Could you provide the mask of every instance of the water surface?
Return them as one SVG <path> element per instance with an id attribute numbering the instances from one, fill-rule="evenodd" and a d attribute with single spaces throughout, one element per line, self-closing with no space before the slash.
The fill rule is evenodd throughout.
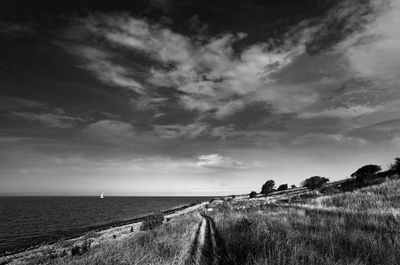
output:
<path id="1" fill-rule="evenodd" d="M 0 197 L 0 255 L 5 252 L 26 247 L 50 240 L 53 240 L 72 235 L 76 235 L 99 226 L 134 219 L 135 217 L 142 216 L 150 212 L 160 211 L 185 204 L 209 200 L 209 197 L 107 197 L 103 200 L 96 197 Z"/>

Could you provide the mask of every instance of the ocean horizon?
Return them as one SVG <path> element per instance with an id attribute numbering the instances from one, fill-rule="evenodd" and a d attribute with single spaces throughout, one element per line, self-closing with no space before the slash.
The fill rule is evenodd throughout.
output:
<path id="1" fill-rule="evenodd" d="M 108 196 L 101 200 L 98 196 L 0 196 L 0 256 L 10 252 L 16 252 L 34 246 L 45 243 L 53 242 L 61 239 L 80 235 L 86 232 L 108 226 L 114 226 L 127 221 L 144 216 L 152 212 L 163 211 L 184 205 L 208 200 L 215 197 L 203 196 Z"/>

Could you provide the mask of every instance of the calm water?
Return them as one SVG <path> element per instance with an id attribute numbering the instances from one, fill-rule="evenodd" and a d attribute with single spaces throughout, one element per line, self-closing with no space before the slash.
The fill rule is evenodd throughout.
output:
<path id="1" fill-rule="evenodd" d="M 94 197 L 0 197 L 0 254 L 8 250 L 25 247 L 46 241 L 72 235 L 78 234 L 98 226 L 129 220 L 150 212 L 163 210 L 189 203 L 209 200 L 211 198 L 205 197 L 108 197 L 101 199 Z"/>

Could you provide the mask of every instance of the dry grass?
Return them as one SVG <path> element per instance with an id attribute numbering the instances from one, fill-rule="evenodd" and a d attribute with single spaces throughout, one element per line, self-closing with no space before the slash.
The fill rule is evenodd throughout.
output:
<path id="1" fill-rule="evenodd" d="M 324 196 L 311 201 L 312 204 L 322 207 L 336 207 L 360 211 L 390 211 L 394 210 L 396 211 L 400 209 L 400 180 L 391 180 L 379 185 L 368 187 L 352 192 L 348 192 L 331 196 Z"/>
<path id="2" fill-rule="evenodd" d="M 246 209 L 236 209 L 227 203 L 214 214 L 218 230 L 225 241 L 229 254 L 236 264 L 284 264 L 297 265 L 301 264 L 314 265 L 351 265 L 374 264 L 395 265 L 400 263 L 400 217 L 398 213 L 400 202 L 399 191 L 400 181 L 391 181 L 382 185 L 366 188 L 356 192 L 329 196 L 315 199 L 314 204 L 318 204 L 328 207 L 335 207 L 333 211 L 331 208 L 318 207 L 311 209 L 295 207 L 284 207 L 263 205 Z M 384 206 L 384 210 L 371 212 L 371 207 L 379 208 Z"/>
<path id="3" fill-rule="evenodd" d="M 30 264 L 55 264 L 59 265 L 82 264 L 106 264 L 125 265 L 130 264 L 134 265 L 145 264 L 181 264 L 186 257 L 187 252 L 192 239 L 192 235 L 199 222 L 199 218 L 195 215 L 188 215 L 183 217 L 177 218 L 170 221 L 155 229 L 147 231 L 140 231 L 128 238 L 112 240 L 88 251 L 87 253 L 79 256 L 67 256 L 62 258 L 58 258 L 53 260 L 48 258 L 38 258 L 30 262 Z"/>

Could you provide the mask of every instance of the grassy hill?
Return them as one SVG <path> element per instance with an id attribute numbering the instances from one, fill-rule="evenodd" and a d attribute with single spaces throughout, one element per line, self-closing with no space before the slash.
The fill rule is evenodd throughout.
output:
<path id="1" fill-rule="evenodd" d="M 225 259 L 231 264 L 310 265 L 357 265 L 376 264 L 394 265 L 400 264 L 400 201 L 400 180 L 389 180 L 381 184 L 364 188 L 351 192 L 319 197 L 298 196 L 308 192 L 302 188 L 297 191 L 280 192 L 266 198 L 249 199 L 243 196 L 215 200 L 202 209 L 214 219 L 218 237 L 222 239 L 226 255 Z M 19 262 L 25 264 L 57 264 L 61 265 L 82 264 L 181 264 L 189 265 L 187 258 L 200 223 L 200 216 L 194 212 L 164 222 L 163 226 L 147 231 L 138 231 L 122 238 L 111 239 L 91 248 L 80 256 L 63 255 L 60 257 L 38 256 Z"/>
<path id="2" fill-rule="evenodd" d="M 357 191 L 315 198 L 306 200 L 302 203 L 280 205 L 275 203 L 273 197 L 269 198 L 270 203 L 266 204 L 257 199 L 246 203 L 230 201 L 215 206 L 215 211 L 213 215 L 220 233 L 225 240 L 228 252 L 236 264 L 307 264 L 342 265 L 381 264 L 390 265 L 400 264 L 400 207 L 400 180 L 392 180 L 382 184 L 361 189 Z"/>

